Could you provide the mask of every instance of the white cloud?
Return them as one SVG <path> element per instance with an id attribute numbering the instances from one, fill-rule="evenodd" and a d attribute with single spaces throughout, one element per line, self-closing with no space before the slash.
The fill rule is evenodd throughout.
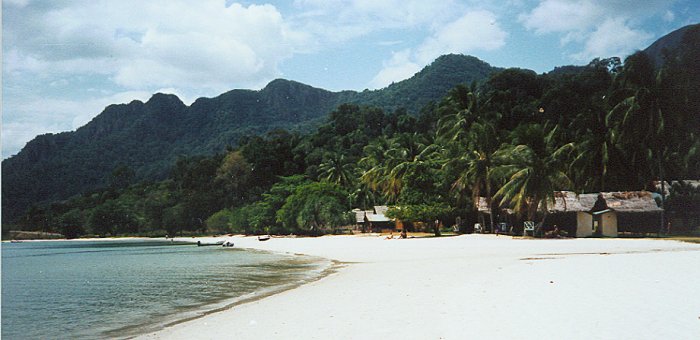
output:
<path id="1" fill-rule="evenodd" d="M 588 61 L 596 57 L 625 56 L 630 54 L 650 40 L 653 35 L 641 30 L 630 29 L 622 19 L 608 19 L 592 32 L 584 45 L 583 51 L 572 56 L 579 61 Z"/>
<path id="2" fill-rule="evenodd" d="M 4 0 L 3 3 L 6 4 L 19 7 L 24 7 L 28 5 L 29 4 L 29 0 Z"/>
<path id="3" fill-rule="evenodd" d="M 673 11 L 669 10 L 668 10 L 664 13 L 663 18 L 663 20 L 667 22 L 673 22 L 675 19 L 675 15 Z"/>
<path id="4" fill-rule="evenodd" d="M 504 47 L 507 34 L 500 26 L 494 13 L 484 10 L 477 10 L 467 12 L 458 18 L 443 26 L 436 27 L 431 35 L 422 42 L 417 48 L 404 50 L 393 54 L 391 59 L 383 63 L 383 67 L 370 83 L 372 88 L 380 88 L 409 77 L 441 55 L 452 53 L 470 54 L 476 51 L 491 51 Z"/>
<path id="5" fill-rule="evenodd" d="M 672 3 L 655 0 L 641 0 L 632 2 L 624 0 L 544 0 L 528 12 L 522 13 L 518 16 L 518 21 L 526 28 L 538 34 L 559 34 L 561 45 L 566 46 L 573 45 L 582 47 L 569 56 L 578 61 L 588 61 L 596 57 L 625 56 L 649 41 L 651 35 L 639 27 L 645 18 L 651 17 L 668 7 Z"/>
<path id="6" fill-rule="evenodd" d="M 290 30 L 277 9 L 269 5 L 251 5 L 246 7 L 238 4 L 225 7 L 223 1 L 199 1 L 195 7 L 188 1 L 170 1 L 161 3 L 134 1 L 98 1 L 94 2 L 73 3 L 70 7 L 31 13 L 41 19 L 32 30 L 10 29 L 8 45 L 15 46 L 16 51 L 4 70 L 9 72 L 20 69 L 36 72 L 50 70 L 54 72 L 111 74 L 118 85 L 144 89 L 161 86 L 210 88 L 212 92 L 259 83 L 262 78 L 269 80 L 280 73 L 277 68 L 281 61 L 291 56 L 305 37 Z M 52 34 L 34 34 L 37 32 L 52 32 Z M 22 10 L 10 14 L 22 15 Z"/>
<path id="7" fill-rule="evenodd" d="M 411 60 L 410 56 L 411 50 L 407 49 L 402 51 L 394 53 L 389 61 L 384 61 L 382 70 L 374 77 L 370 83 L 370 86 L 374 88 L 379 88 L 384 87 L 392 83 L 392 82 L 408 78 L 420 70 L 421 66 Z"/>
<path id="8" fill-rule="evenodd" d="M 327 42 L 342 42 L 384 29 L 396 29 L 423 26 L 437 26 L 453 17 L 455 12 L 462 12 L 465 5 L 459 1 L 449 0 L 434 2 L 418 0 L 297 0 L 293 4 L 302 13 L 296 16 L 297 26 L 319 38 Z"/>
<path id="9" fill-rule="evenodd" d="M 596 25 L 597 21 L 603 14 L 604 9 L 590 1 L 547 0 L 543 1 L 529 13 L 524 13 L 519 16 L 519 21 L 528 29 L 533 30 L 537 33 L 543 33 L 562 32 L 586 30 Z"/>
<path id="10" fill-rule="evenodd" d="M 448 53 L 467 53 L 478 50 L 487 51 L 495 50 L 504 46 L 507 33 L 500 28 L 495 15 L 491 12 L 483 10 L 468 12 L 456 20 L 440 28 L 419 47 L 417 53 L 417 60 L 422 63 L 428 63 L 440 55 Z"/>

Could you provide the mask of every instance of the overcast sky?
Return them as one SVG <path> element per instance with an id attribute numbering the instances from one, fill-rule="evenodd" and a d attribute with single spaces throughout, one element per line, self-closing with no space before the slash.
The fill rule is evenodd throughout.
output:
<path id="1" fill-rule="evenodd" d="M 595 57 L 624 56 L 685 25 L 700 22 L 700 0 L 513 0 L 507 1 L 339 0 L 252 1 L 196 0 L 108 0 L 64 1 L 2 0 L 3 53 L 2 158 L 15 154 L 35 135 L 74 130 L 88 122 L 108 104 L 129 102 L 134 99 L 145 101 L 155 92 L 175 93 L 187 104 L 200 96 L 212 97 L 234 88 L 259 89 L 275 78 L 284 78 L 331 90 L 380 88 L 409 77 L 442 54 L 457 53 L 473 55 L 495 66 L 529 68 L 541 73 L 561 65 L 586 63 Z"/>

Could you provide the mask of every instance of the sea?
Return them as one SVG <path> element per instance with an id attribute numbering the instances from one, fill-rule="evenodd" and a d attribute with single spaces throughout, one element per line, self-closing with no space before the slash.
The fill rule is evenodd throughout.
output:
<path id="1" fill-rule="evenodd" d="M 1 334 L 3 339 L 71 339 L 126 338 L 155 331 L 170 325 L 290 288 L 319 278 L 330 270 L 332 263 L 328 260 L 308 256 L 283 254 L 216 246 L 205 247 L 162 240 L 111 240 L 107 241 L 58 241 L 2 243 L 2 267 Z"/>

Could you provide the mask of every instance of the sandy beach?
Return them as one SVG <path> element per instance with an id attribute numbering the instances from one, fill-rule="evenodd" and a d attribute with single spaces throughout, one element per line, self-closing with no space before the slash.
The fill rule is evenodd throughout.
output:
<path id="1" fill-rule="evenodd" d="M 336 272 L 317 281 L 274 295 L 166 328 L 158 332 L 139 337 L 146 339 L 480 339 L 700 339 L 700 244 L 695 244 L 647 239 L 569 239 L 547 240 L 521 239 L 490 235 L 465 235 L 455 237 L 391 240 L 376 236 L 333 236 L 314 238 L 275 238 L 262 243 L 251 237 L 234 237 L 236 247 L 319 256 L 340 262 Z"/>

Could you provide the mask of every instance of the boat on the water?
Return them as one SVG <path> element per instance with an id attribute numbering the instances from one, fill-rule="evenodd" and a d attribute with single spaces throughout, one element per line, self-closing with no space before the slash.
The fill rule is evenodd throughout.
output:
<path id="1" fill-rule="evenodd" d="M 224 247 L 234 247 L 234 242 L 233 242 L 229 240 L 225 241 L 222 245 Z"/>
<path id="2" fill-rule="evenodd" d="M 272 237 L 269 235 L 259 235 L 258 238 L 259 241 L 266 241 L 270 239 Z"/>
<path id="3" fill-rule="evenodd" d="M 197 245 L 200 246 L 220 246 L 224 244 L 224 243 L 223 239 L 222 241 L 208 242 L 197 241 Z"/>

